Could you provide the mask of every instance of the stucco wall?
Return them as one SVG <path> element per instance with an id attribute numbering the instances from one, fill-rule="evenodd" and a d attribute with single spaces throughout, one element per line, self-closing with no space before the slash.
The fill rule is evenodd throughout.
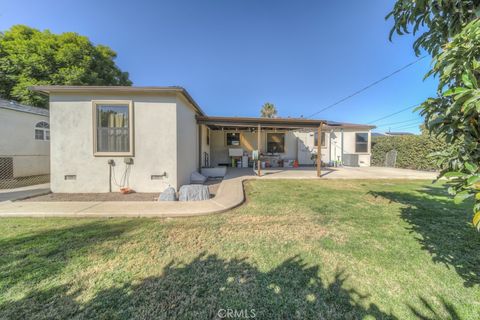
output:
<path id="1" fill-rule="evenodd" d="M 43 121 L 49 122 L 49 118 L 45 116 L 23 112 L 8 109 L 0 108 L 0 135 L 1 139 L 0 148 L 0 157 L 13 157 L 13 171 L 14 177 L 48 174 L 50 170 L 49 165 L 50 143 L 48 140 L 35 140 L 35 126 L 38 122 Z"/>
<path id="2" fill-rule="evenodd" d="M 129 176 L 129 186 L 137 192 L 159 192 L 165 189 L 169 184 L 177 189 L 177 124 L 176 97 L 164 95 L 117 95 L 113 96 L 101 95 L 86 95 L 52 94 L 50 98 L 51 148 L 51 188 L 53 192 L 109 192 L 109 169 L 108 160 L 112 159 L 116 162 L 115 171 L 115 179 L 119 182 L 126 167 L 123 157 L 114 156 L 100 157 L 93 155 L 93 115 L 92 100 L 133 100 L 134 161 Z M 150 175 L 159 175 L 165 172 L 167 176 L 159 180 L 152 180 Z M 65 175 L 76 175 L 76 180 L 65 180 Z M 118 191 L 119 187 L 112 183 L 112 191 Z"/>
<path id="3" fill-rule="evenodd" d="M 178 161 L 177 166 L 178 188 L 182 185 L 190 183 L 190 176 L 193 171 L 198 171 L 199 163 L 199 127 L 196 122 L 195 116 L 195 112 L 188 106 L 184 100 L 179 98 L 177 101 L 177 134 L 178 138 L 177 143 L 177 157 Z"/>
<path id="4" fill-rule="evenodd" d="M 317 154 L 317 145 L 313 142 L 315 142 L 315 135 L 318 130 L 303 130 L 292 132 L 297 138 L 297 153 L 300 166 L 301 165 L 313 165 L 313 161 L 311 158 L 312 154 Z M 330 132 L 325 132 L 325 138 L 326 144 L 321 147 L 321 160 L 324 162 L 330 162 L 330 152 L 329 154 L 330 146 L 328 140 L 330 136 Z"/>
<path id="5" fill-rule="evenodd" d="M 370 154 L 371 140 L 370 131 L 366 130 L 351 128 L 343 129 L 343 154 L 354 154 L 358 155 L 359 166 L 370 166 Z M 325 129 L 325 146 L 322 147 L 322 161 L 326 163 L 337 160 L 342 159 L 342 134 L 341 129 Z M 310 130 L 311 131 L 301 131 L 295 133 L 299 139 L 299 153 L 301 148 L 312 150 L 315 154 L 317 148 L 314 144 L 314 131 Z M 369 133 L 369 139 L 368 152 L 360 153 L 355 152 L 355 133 Z M 311 164 L 311 161 L 304 159 L 307 157 L 299 155 L 299 160 L 300 164 Z"/>

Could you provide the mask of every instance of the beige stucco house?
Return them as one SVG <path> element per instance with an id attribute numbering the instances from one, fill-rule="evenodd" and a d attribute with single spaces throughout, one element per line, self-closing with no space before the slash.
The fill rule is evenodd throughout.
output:
<path id="1" fill-rule="evenodd" d="M 190 182 L 190 175 L 204 167 L 231 166 L 248 167 L 256 163 L 261 166 L 284 167 L 294 164 L 313 165 L 312 155 L 317 153 L 319 143 L 316 137 L 321 129 L 321 162 L 328 164 L 335 161 L 354 166 L 370 166 L 370 132 L 373 126 L 335 123 L 322 120 L 293 119 L 287 118 L 274 119 L 225 117 L 208 117 L 184 88 L 175 87 L 35 86 L 30 89 L 50 96 L 51 157 L 51 188 L 53 192 L 102 192 L 117 191 L 119 187 L 127 185 L 138 192 L 161 192 L 168 186 L 179 187 Z M 260 159 L 253 159 L 254 152 L 260 144 Z"/>
<path id="2" fill-rule="evenodd" d="M 48 110 L 20 104 L 16 102 L 0 99 L 0 180 L 6 180 L 32 176 L 49 175 L 49 155 L 50 151 L 49 140 L 49 114 Z"/>

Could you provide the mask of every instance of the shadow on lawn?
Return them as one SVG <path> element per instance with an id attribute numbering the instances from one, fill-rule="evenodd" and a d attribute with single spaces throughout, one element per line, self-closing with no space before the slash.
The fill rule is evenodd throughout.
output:
<path id="1" fill-rule="evenodd" d="M 162 276 L 148 278 L 139 283 L 134 283 L 98 292 L 94 298 L 84 304 L 75 301 L 81 292 L 70 292 L 68 287 L 58 287 L 42 292 L 31 292 L 28 296 L 21 300 L 0 305 L 0 318 L 23 319 L 34 315 L 38 319 L 53 318 L 178 319 L 216 319 L 220 309 L 234 309 L 246 315 L 260 319 L 362 319 L 367 316 L 372 316 L 378 319 L 394 319 L 394 317 L 381 311 L 376 305 L 365 303 L 366 297 L 352 289 L 346 289 L 343 285 L 346 277 L 339 271 L 328 286 L 320 279 L 318 266 L 308 266 L 298 257 L 290 258 L 274 269 L 268 272 L 262 272 L 244 260 L 224 260 L 214 255 L 201 254 L 189 264 L 176 263 L 172 262 L 163 269 Z"/>
<path id="2" fill-rule="evenodd" d="M 13 286 L 20 283 L 25 283 L 29 285 L 34 286 L 37 282 L 45 280 L 58 274 L 69 262 L 72 257 L 81 255 L 82 250 L 87 250 L 91 247 L 113 238 L 117 237 L 135 227 L 136 221 L 126 221 L 128 222 L 116 223 L 94 222 L 68 228 L 54 229 L 39 233 L 0 241 L 0 274 L 2 278 L 0 284 L 0 292 L 4 291 Z"/>
<path id="3" fill-rule="evenodd" d="M 428 251 L 432 256 L 433 261 L 445 264 L 448 267 L 453 267 L 464 280 L 464 286 L 469 287 L 480 284 L 480 255 L 478 251 L 480 244 L 480 237 L 470 222 L 469 214 L 472 208 L 468 205 L 455 205 L 444 188 L 432 187 L 427 187 L 420 190 L 416 194 L 399 192 L 371 192 L 375 197 L 379 196 L 404 205 L 401 209 L 401 217 L 410 224 L 410 231 L 419 235 L 417 239 L 423 249 Z"/>
<path id="4" fill-rule="evenodd" d="M 411 312 L 417 319 L 426 320 L 448 319 L 451 320 L 458 320 L 462 319 L 458 313 L 453 305 L 441 297 L 437 297 L 440 303 L 441 307 L 436 309 L 432 303 L 428 301 L 424 298 L 420 297 L 420 301 L 422 305 L 422 309 L 425 311 L 420 311 L 420 310 L 410 305 L 409 307 Z"/>

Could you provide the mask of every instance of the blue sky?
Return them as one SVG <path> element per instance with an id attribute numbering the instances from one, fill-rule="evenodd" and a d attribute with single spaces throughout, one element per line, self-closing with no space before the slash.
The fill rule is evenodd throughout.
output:
<path id="1" fill-rule="evenodd" d="M 275 104 L 281 116 L 308 116 L 416 59 L 412 49 L 413 36 L 396 37 L 392 43 L 387 40 L 392 22 L 383 19 L 393 5 L 394 0 L 335 1 L 303 0 L 299 1 L 235 0 L 115 1 L 50 1 L 0 0 L 0 30 L 5 30 L 15 24 L 21 24 L 58 33 L 72 31 L 88 36 L 93 43 L 108 45 L 118 53 L 117 64 L 128 73 L 136 86 L 157 85 L 161 86 L 176 85 L 184 86 L 209 115 L 242 116 L 258 116 L 261 105 L 267 101 Z M 429 57 L 361 94 L 317 115 L 316 118 L 347 122 L 366 123 L 420 102 L 435 93 L 436 83 L 434 79 L 422 81 L 431 64 Z M 416 125 L 422 119 L 408 110 L 374 124 L 379 125 L 398 123 L 380 127 L 376 131 L 403 131 L 418 132 Z"/>

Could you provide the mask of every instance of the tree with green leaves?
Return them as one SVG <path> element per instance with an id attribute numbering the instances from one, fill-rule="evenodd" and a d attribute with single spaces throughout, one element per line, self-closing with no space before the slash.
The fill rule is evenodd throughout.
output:
<path id="1" fill-rule="evenodd" d="M 275 106 L 274 105 L 274 104 L 267 102 L 262 107 L 260 113 L 261 113 L 261 117 L 266 118 L 276 118 L 277 116 L 277 111 Z"/>
<path id="2" fill-rule="evenodd" d="M 394 24 L 390 37 L 396 33 L 400 35 L 411 33 L 415 35 L 422 33 L 415 41 L 414 48 L 418 56 L 423 48 L 433 56 L 433 68 L 425 77 L 434 76 L 439 78 L 437 96 L 429 98 L 417 108 L 425 119 L 425 127 L 433 135 L 447 141 L 447 148 L 435 154 L 439 165 L 443 168 L 439 177 L 449 178 L 449 192 L 455 195 L 455 201 L 458 203 L 468 198 L 474 197 L 474 213 L 473 222 L 480 230 L 480 60 L 480 0 L 398 0 L 388 18 L 393 18 Z"/>
<path id="3" fill-rule="evenodd" d="M 0 34 L 0 98 L 18 101 L 22 103 L 42 107 L 47 107 L 48 99 L 28 90 L 28 86 L 37 85 L 131 85 L 128 74 L 121 71 L 115 63 L 116 53 L 107 46 L 93 44 L 87 37 L 71 32 L 59 34 L 54 34 L 47 30 L 42 31 L 22 25 L 15 25 L 5 32 Z"/>

